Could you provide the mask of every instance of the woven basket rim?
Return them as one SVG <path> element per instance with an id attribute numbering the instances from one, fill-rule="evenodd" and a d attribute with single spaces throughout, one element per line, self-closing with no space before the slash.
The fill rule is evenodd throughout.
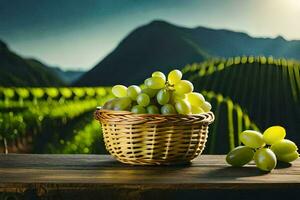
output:
<path id="1" fill-rule="evenodd" d="M 148 117 L 146 116 L 152 117 L 156 117 L 161 116 L 159 117 L 166 116 L 176 116 L 180 117 L 193 116 L 200 116 L 206 114 L 212 114 L 212 112 L 211 111 L 202 113 L 200 114 L 151 114 L 147 113 L 143 114 L 138 114 L 128 111 L 122 111 L 124 110 L 120 111 L 104 109 L 101 107 L 97 107 L 96 111 L 103 112 L 107 112 L 117 114 L 128 114 L 138 116 L 143 116 Z"/>
<path id="2" fill-rule="evenodd" d="M 94 115 L 96 120 L 102 121 L 103 119 L 107 120 L 107 118 L 106 117 L 102 117 L 100 116 L 107 116 L 108 115 L 111 120 L 112 118 L 114 122 L 118 122 L 115 120 L 120 117 L 121 121 L 122 121 L 127 118 L 131 121 L 145 121 L 143 120 L 150 121 L 158 121 L 156 120 L 163 121 L 172 121 L 175 119 L 180 120 L 180 119 L 184 120 L 184 121 L 188 119 L 191 120 L 200 120 L 199 122 L 210 124 L 215 120 L 215 116 L 214 115 L 211 111 L 199 114 L 186 114 L 188 115 L 180 114 L 171 114 L 167 115 L 159 114 L 136 114 L 129 111 L 117 111 L 113 110 L 101 109 L 98 108 L 95 112 Z"/>

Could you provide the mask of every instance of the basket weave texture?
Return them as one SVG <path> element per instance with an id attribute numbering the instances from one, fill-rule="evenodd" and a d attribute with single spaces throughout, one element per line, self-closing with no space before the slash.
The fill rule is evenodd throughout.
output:
<path id="1" fill-rule="evenodd" d="M 117 111 L 98 109 L 95 113 L 95 118 L 101 122 L 105 145 L 108 152 L 121 162 L 136 165 L 161 165 L 180 164 L 189 162 L 201 153 L 205 147 L 208 135 L 208 125 L 214 121 L 214 116 L 212 112 L 210 112 L 198 115 L 169 115 L 147 114 L 136 114 L 126 111 Z"/>

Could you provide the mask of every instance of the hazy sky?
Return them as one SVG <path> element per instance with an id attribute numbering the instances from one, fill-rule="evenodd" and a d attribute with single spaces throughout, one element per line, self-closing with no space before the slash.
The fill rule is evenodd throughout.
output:
<path id="1" fill-rule="evenodd" d="M 189 27 L 204 26 L 215 28 L 223 28 L 246 32 L 252 36 L 273 37 L 280 35 L 287 39 L 300 39 L 300 0 L 105 0 L 0 0 L 0 39 L 6 42 L 13 51 L 28 57 L 34 57 L 49 65 L 59 66 L 65 69 L 90 69 L 115 48 L 118 43 L 132 30 L 155 19 L 162 19 L 180 25 Z"/>

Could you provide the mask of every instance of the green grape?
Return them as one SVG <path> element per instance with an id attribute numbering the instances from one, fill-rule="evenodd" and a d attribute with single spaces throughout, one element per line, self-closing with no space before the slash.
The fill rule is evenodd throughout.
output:
<path id="1" fill-rule="evenodd" d="M 112 94 L 113 92 L 114 96 L 121 98 L 122 97 L 126 97 L 127 95 L 127 87 L 122 85 L 115 85 L 112 89 Z"/>
<path id="2" fill-rule="evenodd" d="M 175 84 L 174 88 L 176 92 L 176 93 L 181 94 L 186 94 L 192 92 L 194 88 L 192 83 L 190 81 L 184 80 L 180 80 L 179 82 Z"/>
<path id="3" fill-rule="evenodd" d="M 257 150 L 254 155 L 254 160 L 256 164 L 256 166 L 260 169 L 264 171 L 270 171 L 276 167 L 277 161 L 276 157 L 272 150 L 271 150 L 267 148 L 263 148 L 258 150 Z"/>
<path id="4" fill-rule="evenodd" d="M 276 154 L 278 160 L 283 162 L 287 162 L 288 163 L 293 161 L 299 158 L 299 153 L 296 151 L 286 154 L 282 155 L 278 155 Z"/>
<path id="5" fill-rule="evenodd" d="M 113 110 L 116 102 L 120 99 L 119 98 L 115 98 L 113 99 L 112 99 L 108 101 L 104 104 L 102 108 L 105 109 L 109 110 Z"/>
<path id="6" fill-rule="evenodd" d="M 266 143 L 271 145 L 278 141 L 279 141 L 285 138 L 286 134 L 286 132 L 284 128 L 280 126 L 272 126 L 265 130 L 263 134 L 263 138 Z"/>
<path id="7" fill-rule="evenodd" d="M 191 105 L 198 107 L 202 105 L 205 101 L 205 99 L 202 94 L 196 92 L 192 92 L 192 93 L 187 94 L 187 98 Z"/>
<path id="8" fill-rule="evenodd" d="M 227 154 L 226 159 L 227 163 L 233 166 L 238 166 L 240 167 L 244 165 L 249 163 L 253 158 L 254 154 L 254 150 L 252 148 L 245 146 L 238 146 L 232 150 Z"/>
<path id="9" fill-rule="evenodd" d="M 164 87 L 165 85 L 165 80 L 163 78 L 159 77 L 153 77 L 149 78 L 145 80 L 145 84 L 148 88 L 155 89 L 160 89 Z"/>
<path id="10" fill-rule="evenodd" d="M 206 101 L 201 105 L 201 107 L 205 112 L 209 112 L 210 111 L 212 107 L 210 103 Z"/>
<path id="11" fill-rule="evenodd" d="M 190 103 L 186 100 L 180 100 L 182 101 L 178 101 L 175 105 L 176 111 L 180 114 L 191 114 L 191 107 Z"/>
<path id="12" fill-rule="evenodd" d="M 143 91 L 141 92 L 146 94 L 151 98 L 155 97 L 157 93 L 159 90 L 157 89 L 146 88 L 142 90 Z"/>
<path id="13" fill-rule="evenodd" d="M 173 92 L 171 96 L 171 102 L 174 104 L 179 101 L 184 100 L 186 100 L 186 94 L 178 94 L 175 92 Z"/>
<path id="14" fill-rule="evenodd" d="M 192 105 L 191 108 L 191 113 L 194 114 L 200 114 L 206 112 L 200 107 L 199 107 Z"/>
<path id="15" fill-rule="evenodd" d="M 141 88 L 139 86 L 133 85 L 131 86 L 129 86 L 127 90 L 127 96 L 131 98 L 132 100 L 136 100 L 137 97 L 140 92 L 141 94 Z"/>
<path id="16" fill-rule="evenodd" d="M 158 71 L 152 73 L 152 77 L 160 77 L 165 81 L 166 81 L 166 77 L 162 72 Z"/>
<path id="17" fill-rule="evenodd" d="M 143 93 L 142 93 L 138 95 L 137 98 L 137 103 L 142 106 L 144 107 L 148 105 L 149 105 L 150 101 L 150 99 L 148 95 Z"/>
<path id="18" fill-rule="evenodd" d="M 288 154 L 298 150 L 298 149 L 295 143 L 289 140 L 285 139 L 278 141 L 271 146 L 271 150 L 277 155 L 279 156 L 280 155 Z"/>
<path id="19" fill-rule="evenodd" d="M 264 143 L 263 137 L 261 133 L 253 130 L 244 130 L 240 135 L 240 139 L 243 144 L 247 146 L 255 149 L 258 148 L 265 146 L 265 141 Z"/>
<path id="20" fill-rule="evenodd" d="M 138 114 L 142 114 L 147 113 L 146 109 L 143 107 L 139 105 L 136 105 L 132 107 L 131 112 Z"/>
<path id="21" fill-rule="evenodd" d="M 124 110 L 128 110 L 128 111 L 130 110 L 132 101 L 131 100 L 129 97 L 125 97 L 121 98 L 118 98 L 115 103 L 114 106 L 114 110 L 118 110 L 119 111 Z"/>
<path id="22" fill-rule="evenodd" d="M 170 95 L 169 91 L 165 89 L 161 89 L 157 94 L 157 101 L 160 105 L 164 105 L 168 103 L 170 99 Z"/>
<path id="23" fill-rule="evenodd" d="M 165 115 L 168 114 L 176 114 L 176 110 L 173 105 L 169 104 L 165 104 L 165 105 L 161 107 L 161 113 Z"/>
<path id="24" fill-rule="evenodd" d="M 152 114 L 159 114 L 160 113 L 158 107 L 154 105 L 151 105 L 147 107 L 147 113 Z"/>
<path id="25" fill-rule="evenodd" d="M 168 75 L 168 83 L 172 84 L 170 85 L 174 85 L 176 84 L 181 80 L 182 76 L 182 74 L 180 70 L 172 70 Z"/>

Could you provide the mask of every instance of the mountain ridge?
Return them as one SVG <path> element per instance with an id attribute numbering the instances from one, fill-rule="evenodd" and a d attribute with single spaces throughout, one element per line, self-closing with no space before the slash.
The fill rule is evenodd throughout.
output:
<path id="1" fill-rule="evenodd" d="M 246 33 L 222 29 L 213 29 L 201 26 L 190 28 L 172 24 L 162 20 L 156 20 L 135 29 L 126 36 L 113 51 L 109 53 L 106 57 L 80 78 L 74 85 L 81 86 L 110 85 L 119 84 L 140 84 L 151 72 L 159 70 L 165 72 L 173 68 L 182 68 L 184 65 L 202 61 L 208 58 L 215 57 L 222 57 L 226 58 L 241 55 L 252 55 L 257 56 L 261 55 L 287 58 L 300 60 L 300 54 L 296 53 L 300 51 L 300 40 L 289 41 L 280 36 L 273 38 L 253 37 Z M 110 78 L 113 74 L 114 79 Z M 151 57 L 151 62 L 148 57 Z"/>
<path id="2" fill-rule="evenodd" d="M 10 49 L 6 43 L 0 40 L 0 71 L 1 75 L 0 80 L 0 86 L 64 86 L 79 78 L 84 72 L 78 71 L 64 71 L 59 68 L 52 67 L 48 66 L 42 62 L 34 58 L 25 58 L 21 56 L 10 50 Z"/>
<path id="3" fill-rule="evenodd" d="M 175 67 L 178 68 L 188 63 L 192 60 L 196 62 L 202 61 L 208 58 L 209 54 L 196 45 L 188 42 L 189 38 L 178 31 L 171 24 L 170 26 L 163 23 L 158 23 L 154 22 L 135 29 L 126 37 L 120 42 L 118 46 L 90 71 L 83 75 L 75 85 L 110 85 L 119 83 L 126 84 L 139 84 L 142 80 L 146 78 L 146 75 L 154 71 L 159 70 L 166 72 Z M 119 66 L 123 65 L 126 63 L 124 67 L 126 70 L 120 70 Z M 114 74 L 114 79 L 110 79 L 110 74 Z M 126 73 L 127 77 L 123 75 Z"/>

